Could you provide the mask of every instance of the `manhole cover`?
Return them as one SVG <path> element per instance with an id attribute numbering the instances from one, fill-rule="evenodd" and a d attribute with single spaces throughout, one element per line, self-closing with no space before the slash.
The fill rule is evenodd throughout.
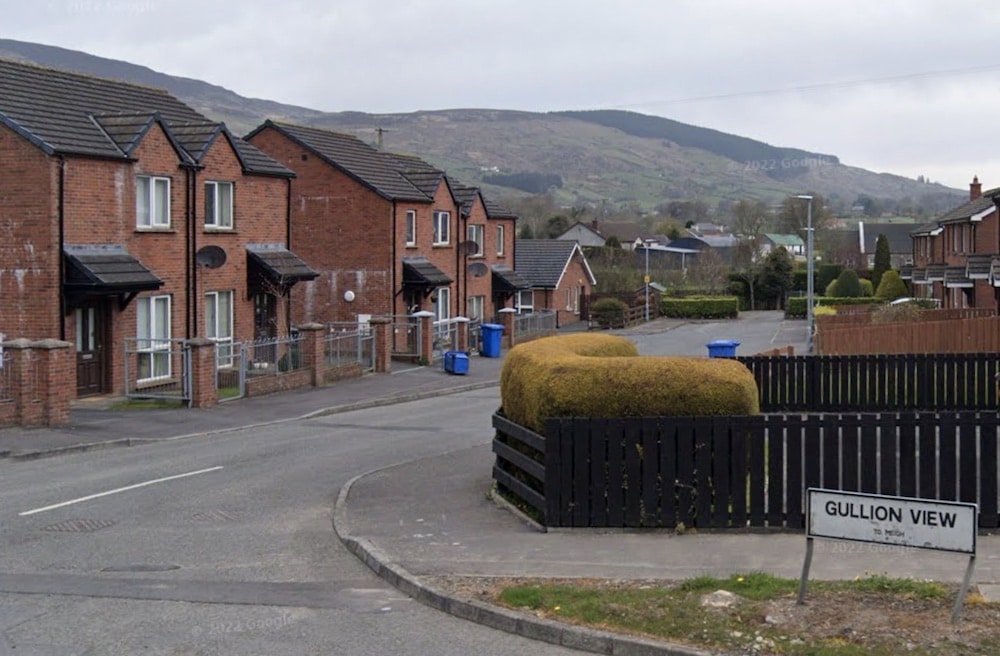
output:
<path id="1" fill-rule="evenodd" d="M 71 519 L 44 527 L 40 530 L 52 532 L 68 532 L 85 533 L 94 532 L 114 525 L 117 522 L 110 520 L 88 519 Z"/>
<path id="2" fill-rule="evenodd" d="M 208 510 L 206 511 L 200 511 L 195 513 L 191 516 L 193 520 L 203 522 L 231 522 L 236 521 L 236 516 L 232 513 L 220 510 Z"/>

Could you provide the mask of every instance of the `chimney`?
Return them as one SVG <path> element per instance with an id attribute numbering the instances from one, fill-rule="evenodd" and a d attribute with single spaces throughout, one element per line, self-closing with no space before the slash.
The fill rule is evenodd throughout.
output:
<path id="1" fill-rule="evenodd" d="M 595 232 L 599 234 L 600 232 L 599 228 L 598 221 L 597 219 L 593 219 L 591 224 L 592 228 Z"/>
<path id="2" fill-rule="evenodd" d="M 974 176 L 974 178 L 970 186 L 970 201 L 977 199 L 981 197 L 981 188 L 982 186 L 978 179 L 978 176 Z"/>

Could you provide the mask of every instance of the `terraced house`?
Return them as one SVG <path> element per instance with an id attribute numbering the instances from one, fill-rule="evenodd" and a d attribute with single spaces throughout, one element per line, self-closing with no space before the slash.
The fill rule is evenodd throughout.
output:
<path id="1" fill-rule="evenodd" d="M 292 285 L 316 276 L 289 248 L 288 195 L 294 172 L 162 90 L 0 60 L 0 332 L 11 338 L 60 338 L 76 344 L 78 395 L 122 392 L 125 385 L 175 386 L 183 365 L 174 354 L 175 340 L 201 337 L 218 341 L 221 365 L 232 341 L 285 334 L 289 327 L 288 296 Z"/>
<path id="2" fill-rule="evenodd" d="M 267 120 L 245 138 L 298 174 L 291 184 L 291 235 L 306 263 L 321 273 L 319 278 L 295 289 L 293 296 L 293 317 L 296 322 L 363 322 L 372 315 L 409 315 L 417 311 L 431 311 L 440 323 L 457 316 L 491 320 L 500 308 L 513 306 L 516 293 L 528 285 L 514 273 L 515 216 L 487 200 L 478 189 L 463 185 L 419 158 L 383 152 L 350 135 Z"/>
<path id="3" fill-rule="evenodd" d="M 1000 188 L 984 192 L 977 176 L 970 185 L 969 200 L 912 232 L 913 250 L 912 264 L 901 267 L 901 277 L 910 283 L 914 296 L 938 300 L 943 308 L 982 308 L 996 310 L 1000 305 L 1000 220 L 996 204 L 1000 194 Z"/>

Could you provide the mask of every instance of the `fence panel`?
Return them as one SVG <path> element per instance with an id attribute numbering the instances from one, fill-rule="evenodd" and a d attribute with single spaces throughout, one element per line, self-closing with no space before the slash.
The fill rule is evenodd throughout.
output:
<path id="1" fill-rule="evenodd" d="M 391 358 L 414 359 L 419 357 L 420 331 L 419 321 L 415 318 L 403 315 L 392 316 L 391 331 Z"/>
<path id="2" fill-rule="evenodd" d="M 17 378 L 16 377 L 14 361 L 13 355 L 9 352 L 0 347 L 0 403 L 15 401 L 14 392 Z"/>
<path id="3" fill-rule="evenodd" d="M 557 331 L 557 311 L 549 309 L 545 309 L 534 312 L 515 315 L 514 320 L 514 332 L 518 339 L 534 335 L 551 333 Z"/>
<path id="4" fill-rule="evenodd" d="M 357 363 L 365 373 L 374 371 L 375 365 L 375 358 L 374 335 L 368 326 L 354 323 L 345 323 L 341 324 L 327 324 L 327 332 L 324 338 L 324 361 L 327 368 L 339 368 Z"/>
<path id="5" fill-rule="evenodd" d="M 281 337 L 262 338 L 244 343 L 247 375 L 250 379 L 266 376 L 276 376 L 297 371 L 303 369 L 303 360 L 301 352 L 301 342 L 299 336 L 285 336 Z"/>
<path id="6" fill-rule="evenodd" d="M 224 342 L 216 345 L 216 381 L 218 400 L 222 402 L 246 397 L 247 353 L 247 345 L 241 342 Z"/>

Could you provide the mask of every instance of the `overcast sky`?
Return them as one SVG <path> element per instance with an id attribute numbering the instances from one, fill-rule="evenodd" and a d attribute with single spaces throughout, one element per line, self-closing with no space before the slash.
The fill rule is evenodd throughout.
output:
<path id="1" fill-rule="evenodd" d="M 471 107 L 536 111 L 592 109 L 624 109 L 666 117 L 768 142 L 836 155 L 846 164 L 913 177 L 920 175 L 962 189 L 978 174 L 985 187 L 1000 186 L 1000 5 L 996 0 L 515 0 L 34 0 L 0 0 L 0 36 L 75 49 L 221 85 L 242 94 L 328 111 L 352 110 L 379 113 Z"/>

